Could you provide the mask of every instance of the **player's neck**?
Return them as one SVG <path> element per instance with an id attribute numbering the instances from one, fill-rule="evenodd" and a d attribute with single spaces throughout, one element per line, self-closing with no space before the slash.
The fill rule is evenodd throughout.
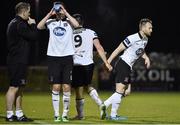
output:
<path id="1" fill-rule="evenodd" d="M 18 14 L 16 15 L 20 17 L 24 20 L 25 20 L 25 16 L 24 18 L 23 14 Z"/>
<path id="2" fill-rule="evenodd" d="M 144 33 L 143 31 L 139 31 L 140 36 L 144 39 L 144 38 L 148 38 Z"/>

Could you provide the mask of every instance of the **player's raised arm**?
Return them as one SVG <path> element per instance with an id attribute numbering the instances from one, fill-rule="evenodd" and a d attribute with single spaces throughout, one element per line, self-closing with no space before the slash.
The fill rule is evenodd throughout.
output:
<path id="1" fill-rule="evenodd" d="M 56 13 L 52 10 L 54 9 L 51 9 L 51 11 L 38 23 L 37 28 L 40 30 L 45 29 L 45 25 L 47 20 L 53 15 Z"/>
<path id="2" fill-rule="evenodd" d="M 79 23 L 78 22 L 74 17 L 69 14 L 63 6 L 61 6 L 61 8 L 65 15 L 68 19 L 69 23 L 74 27 L 76 28 L 79 27 Z"/>

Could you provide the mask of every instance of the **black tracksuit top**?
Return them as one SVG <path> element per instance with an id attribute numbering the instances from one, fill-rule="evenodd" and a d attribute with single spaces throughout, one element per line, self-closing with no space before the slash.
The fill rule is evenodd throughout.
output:
<path id="1" fill-rule="evenodd" d="M 29 25 L 26 20 L 24 20 L 19 16 L 15 16 L 15 18 L 11 20 L 12 21 L 8 24 L 7 31 L 7 45 L 8 51 L 7 60 L 7 64 L 19 63 L 28 64 L 28 60 L 30 49 L 30 42 L 37 41 L 37 29 L 36 24 L 33 24 Z"/>

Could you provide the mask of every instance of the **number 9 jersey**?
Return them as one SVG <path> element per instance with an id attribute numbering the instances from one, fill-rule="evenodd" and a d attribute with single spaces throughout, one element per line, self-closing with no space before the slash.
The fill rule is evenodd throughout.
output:
<path id="1" fill-rule="evenodd" d="M 94 39 L 98 39 L 98 37 L 96 33 L 92 30 L 80 27 L 81 28 L 78 28 L 74 29 L 73 34 L 74 45 L 75 49 L 75 53 L 73 57 L 74 65 L 88 65 L 94 63 L 93 58 L 93 41 Z"/>

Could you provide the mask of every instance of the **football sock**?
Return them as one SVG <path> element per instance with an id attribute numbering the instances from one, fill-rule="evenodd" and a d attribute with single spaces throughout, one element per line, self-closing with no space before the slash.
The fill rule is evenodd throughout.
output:
<path id="1" fill-rule="evenodd" d="M 59 102 L 60 98 L 59 93 L 58 91 L 52 91 L 52 102 L 54 110 L 54 114 L 55 116 L 59 116 L 59 104 L 60 100 Z"/>
<path id="2" fill-rule="evenodd" d="M 16 113 L 17 118 L 18 117 L 22 117 L 23 115 L 23 111 L 21 110 L 17 110 L 15 111 Z"/>
<path id="3" fill-rule="evenodd" d="M 7 111 L 7 118 L 9 118 L 14 115 L 13 111 Z"/>
<path id="4" fill-rule="evenodd" d="M 104 102 L 105 106 L 108 107 L 109 107 L 109 105 L 113 103 L 114 101 L 115 103 L 118 97 L 118 101 L 120 97 L 121 99 L 122 95 L 122 94 L 116 92 L 114 93 L 113 93 L 111 97 L 110 97 L 105 101 Z M 120 102 L 119 101 L 119 103 L 120 103 Z"/>
<path id="5" fill-rule="evenodd" d="M 68 110 L 69 112 L 70 101 L 70 97 L 71 93 L 69 92 L 63 92 L 63 112 L 62 116 L 67 116 Z"/>
<path id="6" fill-rule="evenodd" d="M 117 112 L 120 105 L 121 101 L 122 94 L 118 93 L 116 93 L 116 96 L 112 101 L 111 116 L 112 117 L 116 117 L 117 116 Z"/>
<path id="7" fill-rule="evenodd" d="M 83 109 L 84 105 L 84 99 L 83 98 L 81 99 L 76 99 L 76 109 L 79 117 L 83 117 L 84 115 Z"/>
<path id="8" fill-rule="evenodd" d="M 100 106 L 102 104 L 102 100 L 100 99 L 96 90 L 94 89 L 92 89 L 89 93 L 89 94 L 94 101 L 95 101 L 98 106 Z"/>

